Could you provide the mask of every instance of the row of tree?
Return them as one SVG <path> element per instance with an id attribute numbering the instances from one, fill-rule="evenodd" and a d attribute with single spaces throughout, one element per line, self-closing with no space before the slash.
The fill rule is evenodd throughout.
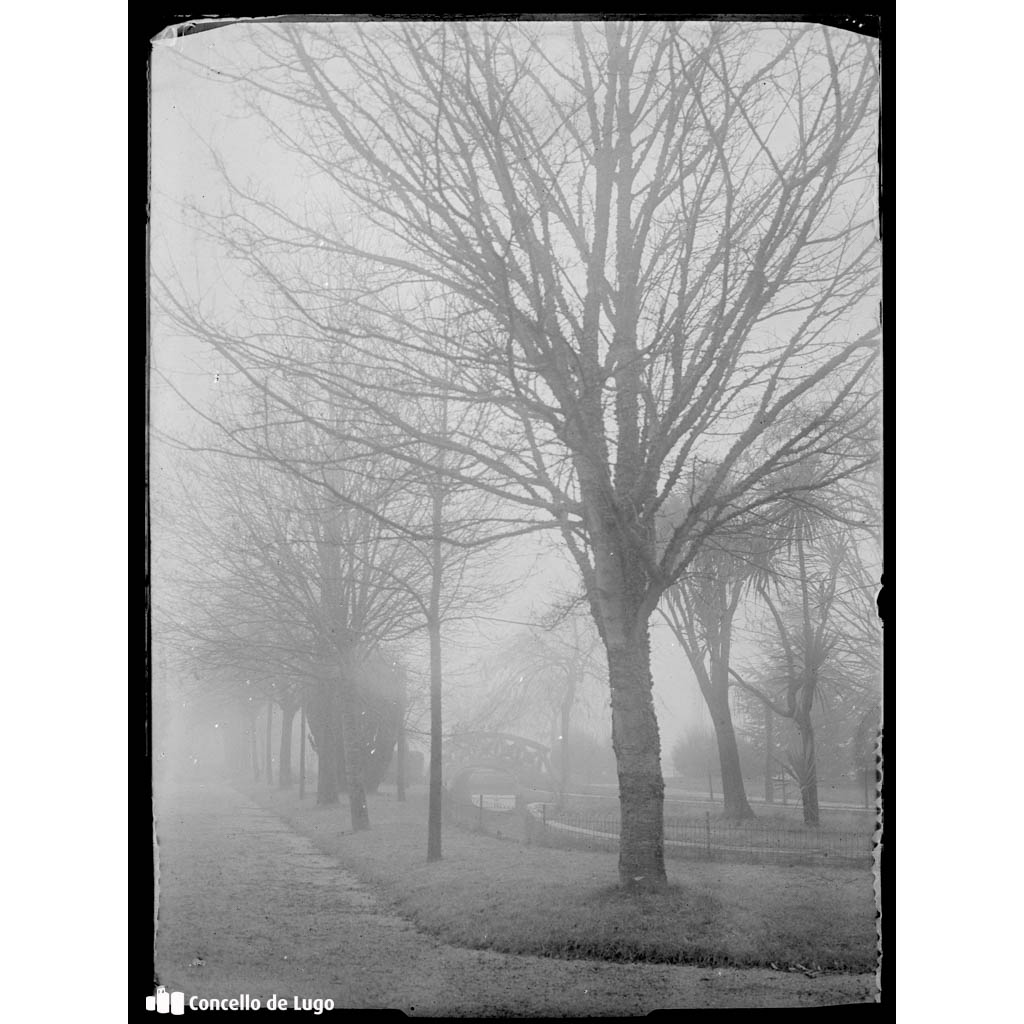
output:
<path id="1" fill-rule="evenodd" d="M 827 506 L 815 498 L 800 497 L 787 503 L 786 512 L 755 530 L 730 531 L 710 541 L 677 586 L 668 591 L 661 611 L 695 675 L 713 724 L 718 750 L 726 817 L 740 820 L 753 816 L 744 788 L 732 711 L 732 696 L 739 687 L 749 722 L 763 722 L 767 779 L 780 770 L 792 776 L 802 796 L 805 823 L 819 825 L 815 712 L 831 705 L 833 717 L 860 723 L 877 718 L 880 705 L 880 622 L 876 609 L 878 552 L 865 505 L 871 492 L 870 479 L 862 479 L 830 492 Z M 777 759 L 771 734 L 774 715 L 793 722 L 800 745 Z M 735 649 L 740 644 L 755 650 L 736 663 Z M 800 465 L 799 475 L 813 476 L 813 462 Z"/>
<path id="2" fill-rule="evenodd" d="M 710 771 L 707 754 L 712 753 L 721 782 L 725 816 L 738 821 L 754 816 L 743 785 L 756 751 L 766 783 L 766 800 L 773 800 L 771 780 L 784 773 L 802 798 L 805 823 L 819 825 L 818 774 L 823 757 L 831 773 L 847 774 L 852 766 L 863 774 L 866 793 L 872 788 L 875 772 L 875 744 L 880 724 L 880 620 L 876 609 L 878 550 L 872 531 L 844 522 L 837 503 L 825 509 L 801 500 L 770 530 L 723 533 L 710 540 L 676 585 L 668 589 L 658 609 L 686 663 L 673 668 L 679 684 L 694 676 L 713 728 L 709 747 L 699 730 L 692 730 L 671 753 L 673 762 Z M 552 610 L 546 621 L 512 635 L 481 668 L 487 684 L 468 723 L 470 728 L 516 729 L 549 741 L 557 751 L 559 790 L 564 797 L 570 778 L 570 737 L 574 716 L 606 688 L 607 670 L 593 623 L 580 616 L 580 600 Z M 864 500 L 869 480 L 831 496 L 846 499 L 847 511 Z"/>
<path id="3" fill-rule="evenodd" d="M 156 626 L 160 640 L 177 652 L 176 667 L 200 680 L 192 689 L 196 697 L 246 709 L 254 745 L 256 715 L 266 706 L 268 743 L 274 706 L 281 715 L 280 784 L 290 784 L 292 726 L 300 711 L 317 756 L 317 801 L 329 805 L 347 791 L 354 829 L 370 827 L 365 793 L 381 780 L 394 752 L 406 754 L 405 724 L 419 713 L 418 694 L 399 659 L 422 633 L 429 637 L 434 688 L 440 688 L 440 632 L 453 600 L 479 600 L 482 590 L 472 578 L 467 555 L 479 521 L 453 519 L 457 490 L 446 482 L 415 477 L 384 453 L 354 455 L 333 439 L 318 450 L 304 425 L 274 422 L 251 389 L 239 389 L 219 412 L 220 422 L 245 433 L 262 414 L 257 457 L 226 446 L 208 431 L 205 449 L 189 443 L 184 460 L 161 448 L 162 479 L 157 507 Z M 440 519 L 463 546 L 453 551 L 439 530 Z M 462 501 L 459 515 L 476 515 L 482 505 Z M 331 424 L 343 430 L 340 415 Z"/>
<path id="4" fill-rule="evenodd" d="M 754 816 L 744 788 L 744 776 L 756 751 L 765 781 L 767 801 L 772 799 L 772 780 L 781 773 L 791 778 L 802 798 L 805 823 L 818 826 L 819 733 L 824 735 L 824 758 L 832 773 L 862 772 L 866 792 L 874 788 L 876 744 L 880 723 L 880 622 L 875 606 L 878 587 L 867 580 L 862 541 L 844 531 L 812 540 L 799 534 L 791 550 L 781 549 L 781 566 L 762 563 L 744 567 L 742 578 L 731 580 L 723 571 L 713 577 L 691 576 L 669 599 L 663 611 L 697 679 L 712 721 L 726 816 L 738 820 Z M 745 772 L 738 741 L 746 741 L 748 758 Z M 743 601 L 735 600 L 737 591 L 750 590 Z M 739 709 L 739 736 L 732 713 Z M 746 653 L 737 659 L 733 653 L 737 645 Z M 677 759 L 689 760 L 682 750 Z"/>
<path id="5" fill-rule="evenodd" d="M 259 26 L 232 48 L 236 64 L 206 71 L 247 105 L 289 167 L 305 169 L 302 193 L 275 197 L 269 183 L 217 156 L 223 203 L 192 211 L 231 288 L 200 288 L 181 261 L 162 260 L 153 290 L 167 330 L 204 342 L 246 403 L 199 410 L 221 434 L 208 444 L 240 462 L 273 467 L 303 492 L 304 529 L 282 521 L 256 587 L 238 591 L 240 640 L 263 613 L 259 591 L 289 557 L 319 574 L 321 629 L 304 639 L 345 693 L 359 652 L 382 644 L 389 630 L 354 627 L 364 601 L 338 563 L 351 529 L 363 537 L 351 579 L 379 578 L 373 592 L 408 600 L 431 640 L 432 786 L 440 787 L 440 636 L 447 570 L 483 543 L 535 529 L 553 531 L 574 563 L 604 653 L 621 805 L 620 881 L 628 887 L 664 886 L 662 753 L 652 695 L 649 630 L 653 614 L 709 558 L 743 559 L 748 538 L 789 536 L 797 558 L 807 560 L 810 535 L 793 531 L 794 510 L 805 506 L 859 530 L 867 520 L 841 495 L 877 462 L 876 48 L 867 38 L 811 25 L 575 22 L 544 24 L 414 23 Z M 812 656 L 785 647 L 787 681 L 741 680 L 799 722 L 821 684 Z M 722 632 L 707 660 L 710 702 L 735 678 Z M 290 620 L 266 622 L 267 642 L 286 649 L 306 626 Z M 777 602 L 780 627 L 815 630 L 813 613 L 794 621 Z M 685 618 L 705 599 L 694 592 L 679 607 L 681 633 L 691 640 Z M 431 856 L 439 855 L 439 805 L 431 813 Z M 471 494 L 485 505 L 469 515 L 460 503 Z M 398 585 L 410 564 L 419 583 Z M 738 583 L 727 577 L 725 608 Z"/>

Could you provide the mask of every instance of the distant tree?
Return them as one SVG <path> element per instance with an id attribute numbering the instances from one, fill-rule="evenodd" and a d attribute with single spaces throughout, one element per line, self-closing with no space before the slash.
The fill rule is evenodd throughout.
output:
<path id="1" fill-rule="evenodd" d="M 494 495 L 468 487 L 464 479 L 469 461 L 464 453 L 456 453 L 421 442 L 415 447 L 408 437 L 394 436 L 388 452 L 393 456 L 419 448 L 419 457 L 405 462 L 406 505 L 425 510 L 419 515 L 406 513 L 400 533 L 410 558 L 411 575 L 397 578 L 421 613 L 428 641 L 430 730 L 427 861 L 436 861 L 442 858 L 443 670 L 443 635 L 445 626 L 471 606 L 481 612 L 502 588 L 500 578 L 491 575 L 485 583 L 481 579 L 481 556 L 489 553 L 493 559 L 496 545 L 508 528 L 503 522 L 494 520 Z M 486 432 L 492 413 L 487 405 L 451 407 L 444 394 L 427 393 L 404 399 L 404 406 L 417 408 L 415 433 L 421 438 L 468 430 Z M 386 416 L 379 443 L 393 427 Z M 414 420 L 410 412 L 404 412 L 407 424 Z"/>
<path id="2" fill-rule="evenodd" d="M 405 590 L 394 585 L 395 568 L 401 564 L 404 580 L 411 582 L 406 552 L 382 519 L 400 488 L 382 457 L 345 462 L 336 448 L 321 454 L 321 470 L 358 497 L 358 507 L 340 504 L 326 487 L 269 458 L 244 460 L 217 454 L 188 456 L 175 500 L 175 513 L 161 521 L 160 547 L 174 550 L 176 565 L 160 580 L 168 584 L 160 599 L 161 636 L 185 645 L 193 659 L 216 678 L 247 682 L 246 702 L 275 701 L 282 709 L 279 784 L 290 779 L 292 721 L 302 705 L 318 756 L 318 803 L 336 803 L 342 787 L 348 792 L 354 828 L 367 827 L 365 791 L 368 756 L 374 758 L 373 774 L 384 770 L 377 761 L 393 752 L 401 706 L 396 676 L 382 652 L 416 628 L 415 610 Z M 278 450 L 291 442 L 285 429 L 264 422 L 264 438 L 277 433 Z M 307 436 L 302 443 L 311 459 L 317 452 Z"/>
<path id="3" fill-rule="evenodd" d="M 676 585 L 666 591 L 660 610 L 690 666 L 709 712 L 715 735 L 722 785 L 725 818 L 743 820 L 755 816 L 746 796 L 738 743 L 731 710 L 730 695 L 734 683 L 730 673 L 735 623 L 742 610 L 743 599 L 762 577 L 767 556 L 763 531 L 741 521 L 710 538 Z"/>
<path id="4" fill-rule="evenodd" d="M 717 743 L 713 732 L 700 728 L 692 728 L 679 738 L 673 746 L 671 752 L 672 765 L 679 775 L 689 778 L 698 778 L 710 771 L 710 765 L 717 761 Z"/>
<path id="5" fill-rule="evenodd" d="M 850 531 L 818 521 L 801 508 L 791 521 L 791 546 L 787 563 L 790 573 L 762 586 L 759 592 L 769 616 L 764 642 L 765 656 L 754 678 L 746 680 L 733 670 L 734 679 L 780 717 L 794 722 L 800 743 L 789 751 L 784 765 L 800 786 L 805 824 L 818 825 L 820 821 L 818 790 L 819 766 L 815 730 L 815 709 L 824 708 L 831 692 L 841 700 L 851 695 L 851 679 L 843 657 L 846 640 L 839 609 L 848 595 L 858 595 L 858 573 L 849 569 L 859 561 L 856 542 Z M 853 687 L 867 687 L 878 680 L 855 679 Z"/>
<path id="6" fill-rule="evenodd" d="M 780 752 L 787 744 L 784 720 L 780 721 L 771 708 L 751 692 L 741 687 L 734 681 L 733 695 L 737 720 L 737 739 L 747 750 L 751 775 L 760 774 L 763 780 L 763 797 L 766 805 L 775 801 L 775 785 L 779 776 L 786 773 L 785 763 L 780 758 Z"/>

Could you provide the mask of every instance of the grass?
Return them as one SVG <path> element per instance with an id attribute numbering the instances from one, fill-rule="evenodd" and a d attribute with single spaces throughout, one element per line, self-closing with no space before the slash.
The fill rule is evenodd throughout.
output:
<path id="1" fill-rule="evenodd" d="M 789 968 L 850 973 L 876 969 L 875 913 L 872 872 L 811 867 L 681 862 L 668 862 L 669 889 L 661 894 L 629 894 L 617 888 L 617 859 L 615 853 L 544 848 L 445 827 L 441 862 L 426 864 L 426 810 L 424 794 L 413 792 L 405 805 L 380 795 L 370 799 L 371 831 L 351 833 L 347 806 L 317 807 L 312 799 L 253 786 L 246 791 L 375 888 L 383 901 L 422 930 L 454 945 L 513 953 L 609 960 Z"/>
<path id="2" fill-rule="evenodd" d="M 788 805 L 756 803 L 752 805 L 756 817 L 743 822 L 745 827 L 805 831 L 809 827 L 803 824 L 801 805 L 792 803 Z M 821 824 L 818 831 L 873 833 L 876 823 L 876 815 L 874 811 L 822 808 L 820 812 Z M 664 809 L 665 817 L 680 821 L 704 821 L 705 813 L 710 813 L 714 821 L 723 818 L 723 803 L 696 799 L 683 800 L 666 794 Z M 566 811 L 582 815 L 619 816 L 618 796 L 597 796 L 575 795 L 569 799 Z"/>

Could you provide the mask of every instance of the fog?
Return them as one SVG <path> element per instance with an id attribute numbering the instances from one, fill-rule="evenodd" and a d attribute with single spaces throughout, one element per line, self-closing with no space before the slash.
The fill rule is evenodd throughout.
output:
<path id="1" fill-rule="evenodd" d="M 881 571 L 877 50 L 870 35 L 803 23 L 353 21 L 245 23 L 155 39 L 152 52 L 149 397 L 152 751 L 157 887 L 155 1009 L 284 1008 L 316 1015 L 359 1006 L 430 1016 L 626 1016 L 688 1006 L 842 1004 L 878 998 L 875 878 L 880 854 L 881 630 L 875 603 Z"/>

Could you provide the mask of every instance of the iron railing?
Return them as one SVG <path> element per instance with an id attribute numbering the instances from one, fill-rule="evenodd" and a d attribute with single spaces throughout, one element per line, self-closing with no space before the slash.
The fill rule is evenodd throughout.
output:
<path id="1" fill-rule="evenodd" d="M 665 856 L 820 864 L 862 865 L 871 861 L 876 838 L 870 830 L 846 831 L 826 827 L 812 828 L 794 823 L 788 827 L 764 820 L 734 823 L 715 818 L 707 811 L 703 817 L 665 817 L 664 822 Z M 451 799 L 446 802 L 448 820 L 456 825 L 489 835 L 542 845 L 592 849 L 618 849 L 620 822 L 618 814 L 584 813 L 556 808 L 554 804 L 521 804 L 514 810 L 494 810 L 484 806 L 482 800 L 475 803 Z"/>

